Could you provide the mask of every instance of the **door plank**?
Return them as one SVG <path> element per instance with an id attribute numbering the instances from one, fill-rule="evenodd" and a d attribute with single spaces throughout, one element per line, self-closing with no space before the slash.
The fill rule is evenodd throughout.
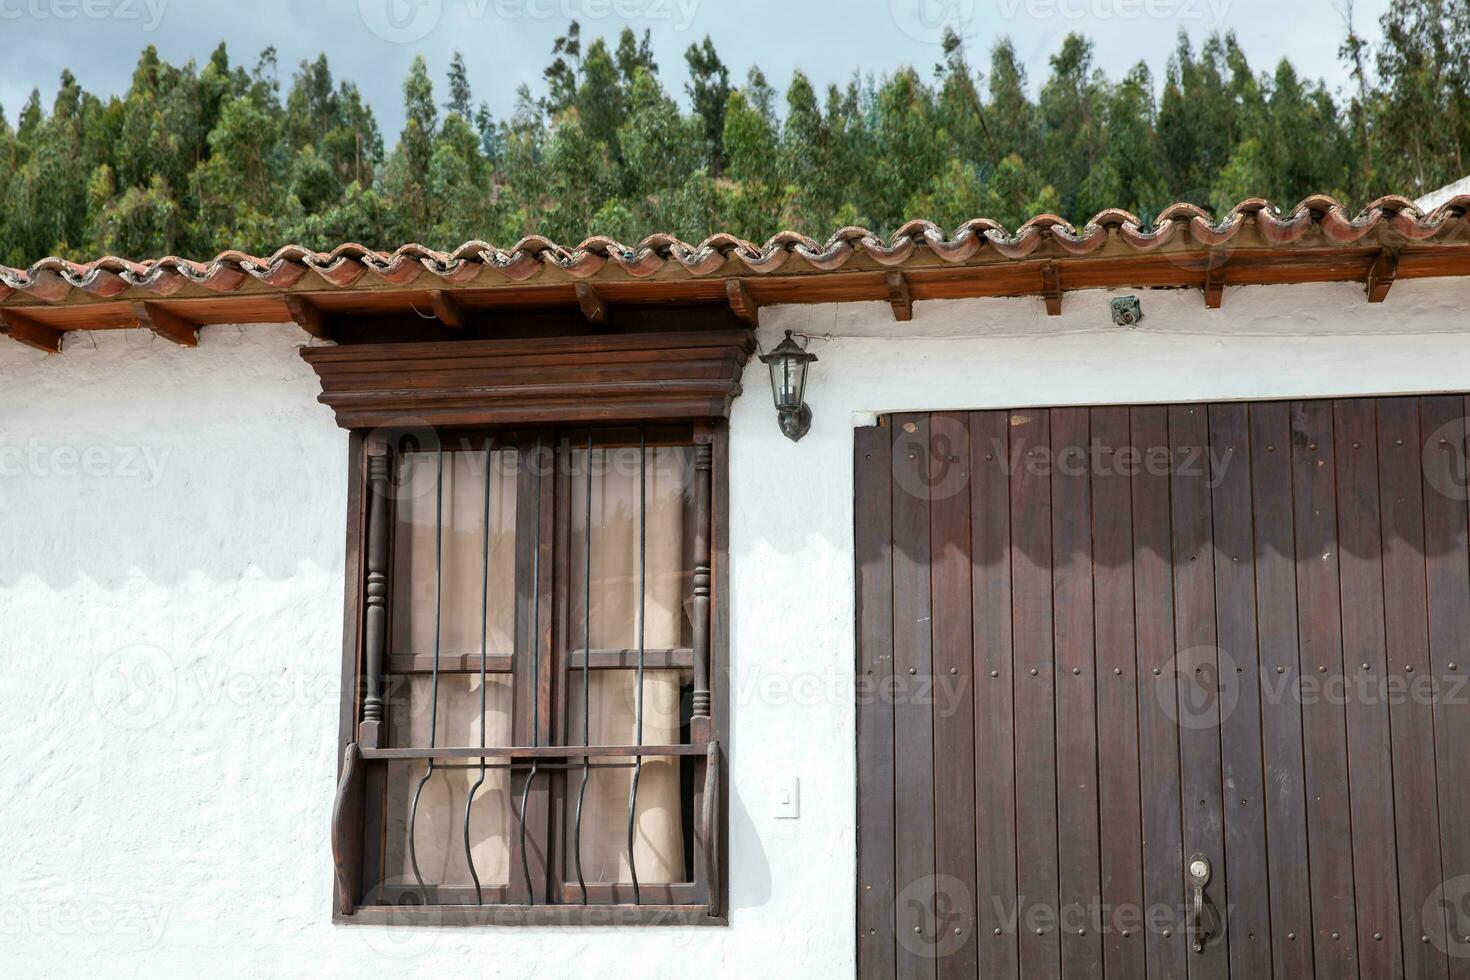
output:
<path id="1" fill-rule="evenodd" d="M 1051 441 L 1055 464 L 1051 482 L 1052 555 L 1057 744 L 1057 798 L 1059 886 L 1060 907 L 1065 913 L 1061 922 L 1061 971 L 1064 978 L 1095 978 L 1103 972 L 1101 925 L 1097 899 L 1101 892 L 1098 785 L 1099 773 L 1093 609 L 1093 568 L 1089 448 L 1090 436 L 1089 413 L 1084 407 L 1051 410 Z"/>
<path id="2" fill-rule="evenodd" d="M 1013 682 L 1012 667 L 1009 412 L 987 411 L 970 414 L 972 473 L 971 493 L 973 646 L 975 687 L 975 781 L 977 797 L 977 903 L 979 972 L 982 977 L 1013 978 L 1019 974 L 1018 927 L 1009 919 L 1017 898 Z"/>
<path id="3" fill-rule="evenodd" d="M 1354 895 L 1345 711 L 1342 704 L 1315 697 L 1303 699 L 1302 711 L 1308 821 L 1308 855 L 1310 863 L 1316 976 L 1325 978 L 1357 977 Z M 1292 456 L 1301 672 L 1328 686 L 1343 684 L 1334 467 L 1332 405 L 1324 400 L 1292 403 Z"/>
<path id="4" fill-rule="evenodd" d="M 932 627 L 935 682 L 932 694 L 935 782 L 936 933 L 933 938 L 939 978 L 974 978 L 977 970 L 977 944 L 975 934 L 976 798 L 974 778 L 974 707 L 971 693 L 973 620 L 971 602 L 971 555 L 970 498 L 971 450 L 966 415 L 938 412 L 930 417 L 930 512 Z"/>
<path id="5" fill-rule="evenodd" d="M 1012 544 L 1011 553 L 1015 677 L 1015 747 L 1017 823 L 1026 830 L 1017 837 L 1020 975 L 1028 979 L 1060 976 L 1060 948 L 1058 940 L 1058 857 L 1053 632 L 1049 416 L 1045 410 L 1017 410 L 1010 415 Z"/>
<path id="6" fill-rule="evenodd" d="M 1212 492 L 1217 643 L 1231 660 L 1221 666 L 1222 710 L 1220 734 L 1224 811 L 1225 861 L 1229 871 L 1229 959 L 1232 976 L 1271 978 L 1271 926 L 1266 898 L 1269 894 L 1262 749 L 1260 653 L 1258 645 L 1252 527 L 1251 466 L 1249 410 L 1244 404 L 1217 404 L 1208 409 Z"/>
<path id="7" fill-rule="evenodd" d="M 855 429 L 855 553 L 857 566 L 858 678 L 857 744 L 858 842 L 858 915 L 857 976 L 864 978 L 892 978 L 895 974 L 896 945 L 893 927 L 895 822 L 893 702 L 882 693 L 891 690 L 893 667 L 892 472 L 889 426 L 874 426 Z"/>
<path id="8" fill-rule="evenodd" d="M 894 664 L 895 786 L 896 867 L 894 920 L 897 938 L 896 971 L 898 978 L 935 978 L 935 963 L 932 954 L 935 923 L 934 776 L 934 760 L 931 706 L 916 693 L 932 687 L 929 500 L 922 490 L 929 477 L 929 421 L 926 414 L 894 416 L 893 491 Z"/>
<path id="9" fill-rule="evenodd" d="M 1420 439 L 1418 398 L 1377 399 L 1382 516 L 1382 556 L 1389 679 L 1401 679 L 1407 697 L 1390 696 L 1388 708 L 1392 743 L 1392 798 L 1397 819 L 1398 888 L 1401 895 L 1404 975 L 1411 978 L 1444 978 L 1448 974 L 1443 916 L 1424 918 L 1423 908 L 1442 881 L 1439 816 L 1435 769 L 1434 709 L 1437 699 L 1428 648 L 1427 594 L 1422 486 L 1423 444 Z M 1464 752 L 1465 746 L 1447 745 L 1446 752 Z"/>
<path id="10" fill-rule="evenodd" d="M 1369 976 L 1402 975 L 1402 948 L 1397 918 L 1399 903 L 1395 849 L 1382 846 L 1394 833 L 1393 762 L 1389 749 L 1389 709 L 1376 687 L 1386 677 L 1384 607 L 1384 582 L 1378 484 L 1379 469 L 1374 402 L 1362 398 L 1336 401 L 1334 406 L 1340 585 L 1344 674 L 1347 686 L 1341 690 L 1346 712 L 1356 910 L 1360 969 Z M 1331 699 L 1334 690 L 1323 687 L 1314 697 Z"/>
<path id="11" fill-rule="evenodd" d="M 1138 681 L 1134 629 L 1133 559 L 1131 475 L 1136 465 L 1130 454 L 1129 411 L 1125 406 L 1091 410 L 1091 441 L 1097 450 L 1091 479 L 1094 623 L 1096 666 L 1098 758 L 1104 770 L 1098 780 L 1101 853 L 1101 898 L 1106 920 L 1103 924 L 1104 975 L 1112 977 L 1140 977 L 1144 975 L 1144 941 L 1136 912 L 1144 907 L 1142 868 L 1142 833 L 1139 801 Z"/>
<path id="12" fill-rule="evenodd" d="M 1265 798 L 1273 976 L 1281 979 L 1313 976 L 1312 920 L 1306 816 L 1305 771 L 1301 702 L 1295 695 L 1300 676 L 1291 449 L 1290 405 L 1278 402 L 1250 405 L 1251 445 L 1251 477 L 1255 582 L 1261 669 L 1262 752 L 1267 794 Z"/>
<path id="13" fill-rule="evenodd" d="M 1428 605 L 1428 636 L 1433 674 L 1443 694 L 1434 711 L 1441 824 L 1440 828 L 1442 873 L 1447 889 L 1436 904 L 1445 912 L 1450 976 L 1456 980 L 1470 980 L 1470 903 L 1463 900 L 1470 891 L 1470 822 L 1463 818 L 1470 810 L 1470 753 L 1462 749 L 1470 744 L 1470 685 L 1470 660 L 1467 656 L 1466 637 L 1470 637 L 1470 556 L 1467 552 L 1467 499 L 1470 493 L 1467 471 L 1466 419 L 1470 406 L 1461 396 L 1423 397 L 1420 407 L 1420 427 L 1424 442 L 1424 516 Z"/>
<path id="14" fill-rule="evenodd" d="M 1187 975 L 1186 942 L 1182 927 L 1184 888 L 1178 728 L 1165 705 L 1175 685 L 1170 671 L 1174 654 L 1174 627 L 1170 511 L 1169 440 L 1167 409 L 1142 406 L 1131 411 L 1132 451 L 1141 468 L 1132 482 L 1136 632 L 1139 675 L 1138 700 L 1145 901 L 1148 914 L 1146 965 L 1149 978 L 1182 978 Z"/>
<path id="15" fill-rule="evenodd" d="M 1183 847 L 1185 859 L 1200 852 L 1214 865 L 1206 894 L 1205 922 L 1211 937 L 1202 950 L 1188 955 L 1190 978 L 1225 978 L 1228 974 L 1228 919 L 1223 913 L 1228 893 L 1222 815 L 1220 730 L 1222 695 L 1236 679 L 1230 656 L 1222 658 L 1217 646 L 1207 414 L 1204 406 L 1182 405 L 1169 408 L 1173 577 L 1176 656 L 1173 665 L 1177 686 L 1177 719 L 1180 740 Z M 1175 872 L 1183 876 L 1183 864 Z"/>

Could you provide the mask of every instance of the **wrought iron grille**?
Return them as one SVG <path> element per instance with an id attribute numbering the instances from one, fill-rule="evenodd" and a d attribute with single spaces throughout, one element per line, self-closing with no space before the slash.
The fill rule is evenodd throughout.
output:
<path id="1" fill-rule="evenodd" d="M 719 754 L 710 681 L 712 638 L 713 427 L 687 426 L 476 433 L 406 432 L 365 446 L 363 589 L 356 737 L 346 750 L 333 827 L 340 915 L 378 908 L 662 908 L 718 915 Z"/>

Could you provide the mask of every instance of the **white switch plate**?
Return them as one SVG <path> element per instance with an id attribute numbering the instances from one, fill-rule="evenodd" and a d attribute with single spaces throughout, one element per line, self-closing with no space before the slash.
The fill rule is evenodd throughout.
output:
<path id="1" fill-rule="evenodd" d="M 790 777 L 785 779 L 777 781 L 774 787 L 773 806 L 773 816 L 777 819 L 798 819 L 800 808 L 800 793 L 799 780 L 795 777 Z"/>

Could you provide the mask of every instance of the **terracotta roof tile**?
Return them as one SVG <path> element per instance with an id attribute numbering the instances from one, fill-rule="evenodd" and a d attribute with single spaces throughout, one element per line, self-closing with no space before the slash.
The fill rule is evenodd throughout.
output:
<path id="1" fill-rule="evenodd" d="M 452 283 L 470 282 L 488 269 L 511 282 L 527 282 L 551 267 L 579 280 L 620 272 L 639 279 L 663 273 L 677 278 L 772 274 L 795 258 L 815 271 L 835 271 L 861 253 L 882 267 L 901 267 L 925 248 L 945 264 L 976 260 L 987 248 L 1003 259 L 1024 260 L 1048 242 L 1068 256 L 1090 256 L 1115 239 L 1140 254 L 1189 244 L 1214 249 L 1232 244 L 1249 225 L 1254 227 L 1260 244 L 1290 246 L 1315 231 L 1327 245 L 1359 246 L 1375 235 L 1391 235 L 1399 244 L 1470 242 L 1470 195 L 1458 195 L 1426 214 L 1405 197 L 1385 196 L 1354 215 L 1330 196 L 1312 196 L 1285 213 L 1261 199 L 1244 200 L 1216 222 L 1201 207 L 1180 202 L 1163 209 L 1147 231 L 1138 217 L 1120 209 L 1103 210 L 1079 229 L 1055 214 L 1038 214 L 1012 232 L 990 219 L 969 220 L 949 234 L 930 221 L 909 221 L 887 240 L 862 227 L 844 227 L 823 242 L 786 230 L 759 245 L 722 232 L 693 245 L 666 234 L 653 234 L 632 246 L 598 235 L 570 249 L 539 235 L 527 236 L 506 250 L 475 239 L 445 253 L 411 242 L 389 253 L 346 242 L 325 253 L 290 244 L 263 258 L 230 249 L 203 263 L 176 256 L 138 262 L 110 255 L 84 264 L 48 257 L 23 270 L 0 265 L 0 302 L 17 294 L 49 303 L 64 300 L 73 289 L 107 299 L 134 287 L 165 297 L 190 284 L 226 294 L 253 280 L 276 289 L 290 289 L 311 271 L 333 286 L 347 288 L 367 278 L 379 284 L 406 285 L 426 272 Z"/>

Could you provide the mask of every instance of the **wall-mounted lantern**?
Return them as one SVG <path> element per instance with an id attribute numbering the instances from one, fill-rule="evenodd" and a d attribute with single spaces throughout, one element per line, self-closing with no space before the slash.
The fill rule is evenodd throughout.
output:
<path id="1" fill-rule="evenodd" d="M 760 358 L 770 369 L 773 396 L 781 431 L 793 441 L 799 441 L 809 430 L 813 414 L 804 400 L 808 366 L 818 358 L 803 348 L 793 337 L 793 331 L 787 330 L 785 338 L 778 346 Z"/>

